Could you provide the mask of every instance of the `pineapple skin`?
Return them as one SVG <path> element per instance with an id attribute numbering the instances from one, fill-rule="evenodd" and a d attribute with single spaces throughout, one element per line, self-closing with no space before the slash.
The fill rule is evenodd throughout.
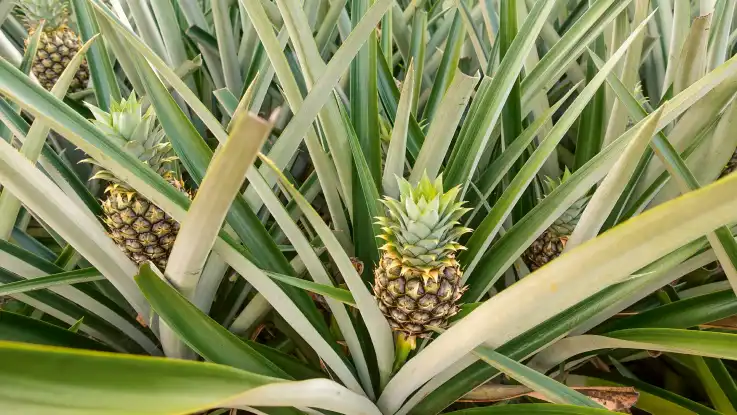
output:
<path id="1" fill-rule="evenodd" d="M 439 275 L 435 278 L 423 278 L 422 272 L 418 270 L 410 270 L 401 275 L 402 263 L 387 252 L 380 258 L 380 263 L 375 272 L 374 292 L 380 309 L 387 319 L 393 330 L 404 333 L 408 336 L 424 337 L 428 336 L 427 326 L 446 327 L 449 319 L 460 310 L 456 303 L 460 298 L 464 290 L 460 286 L 462 273 L 458 262 L 451 257 L 449 266 L 444 266 L 436 270 Z"/>
<path id="2" fill-rule="evenodd" d="M 112 185 L 106 191 L 107 197 L 102 203 L 104 215 L 103 219 L 109 230 L 109 235 L 128 257 L 138 265 L 148 261 L 153 262 L 159 269 L 164 270 L 168 262 L 168 258 L 180 227 L 179 223 L 175 221 L 161 209 L 135 192 L 120 186 Z"/>
<path id="3" fill-rule="evenodd" d="M 525 251 L 522 255 L 522 259 L 530 270 L 534 271 L 560 256 L 562 253 L 570 236 L 573 232 L 591 197 L 587 195 L 574 202 L 569 208 L 565 210 L 561 216 L 555 220 L 553 224 L 542 233 Z M 546 197 L 557 187 L 570 177 L 571 173 L 566 169 L 560 180 L 547 179 L 543 184 Z"/>
<path id="4" fill-rule="evenodd" d="M 32 71 L 45 89 L 51 90 L 73 57 L 78 51 L 81 45 L 79 37 L 66 24 L 53 30 L 43 30 L 40 36 L 38 48 L 33 60 Z M 76 92 L 85 88 L 89 79 L 89 70 L 86 59 L 79 67 L 69 88 L 69 92 Z"/>
<path id="5" fill-rule="evenodd" d="M 551 229 L 547 229 L 542 235 L 538 237 L 524 253 L 523 258 L 530 271 L 534 271 L 558 257 L 563 251 L 569 236 L 563 236 L 557 235 Z"/>

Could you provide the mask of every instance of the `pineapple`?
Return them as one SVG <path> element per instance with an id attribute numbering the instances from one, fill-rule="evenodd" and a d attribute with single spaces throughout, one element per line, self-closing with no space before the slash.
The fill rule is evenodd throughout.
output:
<path id="1" fill-rule="evenodd" d="M 523 259 L 530 270 L 534 271 L 558 257 L 563 251 L 567 241 L 577 224 L 591 196 L 584 196 L 572 205 L 547 229 L 531 244 L 523 254 Z M 548 178 L 543 182 L 545 197 L 549 194 L 559 185 L 570 177 L 571 173 L 566 169 L 561 180 L 555 180 Z"/>
<path id="2" fill-rule="evenodd" d="M 413 341 L 417 337 L 427 337 L 433 327 L 445 327 L 449 318 L 458 312 L 457 302 L 465 289 L 461 284 L 461 267 L 454 257 L 457 251 L 464 248 L 455 241 L 470 229 L 458 226 L 458 220 L 470 209 L 462 208 L 463 202 L 454 202 L 459 192 L 458 186 L 443 193 L 442 176 L 433 183 L 425 174 L 414 189 L 406 180 L 399 178 L 400 201 L 387 197 L 382 201 L 387 208 L 389 215 L 377 219 L 384 233 L 379 236 L 387 242 L 381 248 L 382 254 L 375 272 L 374 292 L 380 308 L 393 329 Z"/>
<path id="3" fill-rule="evenodd" d="M 92 178 L 109 181 L 109 185 L 105 191 L 106 197 L 102 203 L 104 214 L 103 218 L 110 236 L 129 258 L 138 264 L 149 260 L 161 269 L 165 269 L 169 255 L 179 229 L 179 224 L 161 209 L 140 195 L 132 188 L 117 178 L 110 172 L 103 169 L 96 173 Z M 128 100 L 123 100 L 119 103 L 113 103 L 110 114 L 88 104 L 95 118 L 92 122 L 113 141 L 155 170 L 171 184 L 191 198 L 190 194 L 184 190 L 184 183 L 177 178 L 172 168 L 172 163 L 177 159 L 171 155 L 171 144 L 165 140 L 165 133 L 156 120 L 152 107 L 143 113 L 141 104 L 133 92 Z"/>
<path id="4" fill-rule="evenodd" d="M 80 38 L 68 25 L 68 5 L 66 0 L 22 0 L 19 5 L 23 13 L 23 18 L 29 31 L 29 37 L 33 35 L 43 20 L 43 32 L 40 36 L 38 48 L 32 64 L 32 71 L 44 88 L 50 91 L 65 68 L 81 46 Z M 86 61 L 80 65 L 70 86 L 69 92 L 78 91 L 86 87 L 90 75 Z M 29 42 L 26 38 L 26 47 Z"/>

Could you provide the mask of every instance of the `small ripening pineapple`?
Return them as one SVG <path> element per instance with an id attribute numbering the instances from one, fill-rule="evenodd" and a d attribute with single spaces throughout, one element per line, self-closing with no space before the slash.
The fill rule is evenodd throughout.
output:
<path id="1" fill-rule="evenodd" d="M 460 265 L 455 258 L 455 252 L 465 248 L 456 242 L 459 237 L 471 229 L 458 226 L 458 220 L 470 209 L 462 208 L 463 202 L 455 202 L 459 190 L 458 186 L 443 193 L 442 176 L 432 183 L 426 174 L 415 188 L 407 181 L 399 177 L 400 201 L 387 197 L 382 201 L 387 208 L 389 215 L 377 219 L 384 233 L 378 236 L 387 242 L 381 247 L 382 253 L 375 275 L 374 292 L 381 310 L 388 320 L 392 328 L 410 339 L 427 336 L 431 331 L 430 327 L 446 327 L 448 318 L 458 312 L 457 302 L 466 288 L 460 286 L 462 273 Z"/>
<path id="2" fill-rule="evenodd" d="M 584 196 L 572 205 L 547 229 L 527 249 L 523 254 L 523 259 L 532 272 L 558 257 L 563 251 L 567 241 L 577 224 L 591 196 Z M 571 173 L 566 169 L 561 180 L 555 180 L 547 178 L 543 183 L 545 197 L 549 194 L 562 183 L 570 177 Z"/>
<path id="3" fill-rule="evenodd" d="M 29 37 L 33 35 L 40 23 L 44 20 L 43 32 L 40 37 L 37 53 L 33 60 L 32 71 L 44 88 L 50 91 L 65 68 L 81 46 L 80 37 L 67 25 L 69 8 L 66 0 L 22 0 L 19 5 L 23 12 L 23 18 L 29 30 Z M 79 91 L 85 87 L 90 76 L 86 61 L 80 65 L 70 86 L 69 92 Z"/>
<path id="4" fill-rule="evenodd" d="M 161 269 L 165 269 L 169 255 L 179 229 L 179 224 L 161 209 L 140 195 L 132 188 L 117 178 L 111 172 L 102 169 L 92 177 L 108 181 L 109 185 L 105 191 L 106 197 L 103 201 L 104 221 L 108 228 L 109 235 L 124 252 L 137 264 L 150 260 Z M 128 100 L 123 100 L 119 103 L 113 103 L 110 114 L 88 104 L 95 118 L 92 122 L 111 139 L 131 154 L 148 165 L 179 190 L 191 197 L 184 189 L 184 183 L 176 177 L 171 164 L 177 159 L 172 156 L 171 145 L 165 138 L 165 133 L 156 120 L 152 107 L 143 113 L 141 103 L 136 98 L 132 93 Z M 95 165 L 95 160 L 88 160 Z"/>

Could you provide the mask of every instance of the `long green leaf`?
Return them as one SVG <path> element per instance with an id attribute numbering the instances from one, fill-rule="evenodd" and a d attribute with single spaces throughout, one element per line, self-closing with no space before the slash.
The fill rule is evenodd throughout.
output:
<path id="1" fill-rule="evenodd" d="M 647 149 L 656 128 L 660 120 L 663 108 L 661 107 L 644 123 L 607 176 L 594 193 L 566 245 L 566 249 L 571 249 L 580 244 L 595 237 L 600 231 L 601 227 L 613 208 L 614 204 L 629 181 L 643 153 Z"/>
<path id="2" fill-rule="evenodd" d="M 474 350 L 474 353 L 487 363 L 524 385 L 540 393 L 552 402 L 559 404 L 566 404 L 596 408 L 602 408 L 602 406 L 579 392 L 569 388 L 553 379 L 531 369 L 499 353 L 488 347 L 480 346 Z"/>
<path id="3" fill-rule="evenodd" d="M 0 285 L 0 295 L 9 295 L 31 291 L 45 289 L 59 285 L 71 285 L 80 283 L 96 281 L 105 279 L 98 271 L 93 268 L 85 268 L 87 269 L 77 270 L 55 274 L 17 282 L 4 284 Z"/>
<path id="4" fill-rule="evenodd" d="M 0 340 L 64 347 L 71 347 L 79 349 L 86 349 L 104 351 L 113 351 L 110 347 L 81 334 L 73 333 L 65 329 L 39 320 L 0 310 Z"/>
<path id="5" fill-rule="evenodd" d="M 391 122 L 395 122 L 397 116 L 398 104 L 400 98 L 400 94 L 389 66 L 385 60 L 379 60 L 378 65 L 378 86 L 379 94 L 383 110 Z M 407 145 L 407 157 L 409 161 L 413 161 L 417 158 L 425 139 L 425 136 L 414 115 L 410 114 L 408 130 Z"/>
<path id="6" fill-rule="evenodd" d="M 453 14 L 452 25 L 449 31 L 441 63 L 435 75 L 430 95 L 422 113 L 422 118 L 428 120 L 432 120 L 442 99 L 455 76 L 461 53 L 462 48 L 466 33 L 463 29 L 460 12 L 456 9 Z"/>
<path id="7" fill-rule="evenodd" d="M 570 337 L 562 340 L 538 355 L 531 361 L 529 365 L 539 371 L 545 372 L 553 368 L 570 357 L 590 351 L 611 348 L 625 348 L 664 351 L 701 356 L 705 356 L 737 360 L 737 350 L 730 344 L 737 339 L 737 335 L 724 333 L 660 328 L 641 328 L 622 330 L 608 333 L 604 336 L 588 335 Z"/>
<path id="8" fill-rule="evenodd" d="M 143 264 L 135 279 L 138 285 L 159 316 L 191 347 L 210 362 L 223 364 L 266 376 L 282 378 L 289 378 L 284 372 L 231 333 L 200 311 L 184 297 L 162 280 L 152 268 L 150 264 Z"/>
<path id="9" fill-rule="evenodd" d="M 306 280 L 281 274 L 271 273 L 266 274 L 272 278 L 276 279 L 285 283 L 308 291 L 317 294 L 333 299 L 350 306 L 356 307 L 356 302 L 353 296 L 349 290 L 334 287 L 329 285 L 321 284 Z"/>
<path id="10" fill-rule="evenodd" d="M 224 78 L 226 86 L 233 94 L 239 94 L 243 87 L 243 81 L 236 48 L 233 30 L 229 11 L 230 1 L 222 0 L 215 0 L 211 2 L 212 16 L 218 44 L 219 54 L 221 58 L 223 66 Z"/>
<path id="11" fill-rule="evenodd" d="M 412 100 L 415 99 L 414 93 L 415 83 L 414 81 L 415 73 L 412 60 L 406 73 L 404 82 L 402 86 L 402 93 L 397 110 L 397 114 L 392 131 L 383 172 L 382 177 L 383 194 L 393 198 L 399 198 L 399 187 L 397 181 L 397 177 L 403 177 L 405 167 L 406 149 L 406 145 L 408 132 L 409 118 L 412 111 Z"/>
<path id="12" fill-rule="evenodd" d="M 107 50 L 103 42 L 98 42 L 90 48 L 87 54 L 89 65 L 90 73 L 98 106 L 105 111 L 110 111 L 110 106 L 112 101 L 118 101 L 122 98 L 120 91 Z M 97 22 L 86 0 L 72 0 L 71 2 L 82 37 L 86 43 L 100 32 Z"/>
<path id="13" fill-rule="evenodd" d="M 522 81 L 521 86 L 522 102 L 530 102 L 533 96 L 545 90 L 545 86 L 552 86 L 571 62 L 577 59 L 594 38 L 598 36 L 611 20 L 612 21 L 632 0 L 605 0 L 596 2 L 588 8 L 582 16 L 576 16 L 575 24 L 569 28 L 563 36 L 546 54 L 531 73 Z M 583 2 L 579 3 L 583 6 L 587 5 Z"/>
<path id="14" fill-rule="evenodd" d="M 481 194 L 481 198 L 477 193 L 469 193 L 466 198 L 468 202 L 473 203 L 478 200 L 474 210 L 467 220 L 468 224 L 476 216 L 484 203 L 490 197 L 491 193 L 494 189 L 501 181 L 512 167 L 516 159 L 527 149 L 529 145 L 540 133 L 544 131 L 545 124 L 552 120 L 553 116 L 576 90 L 576 88 L 571 88 L 571 90 L 559 99 L 557 103 L 538 116 L 534 122 L 530 124 L 500 156 L 482 172 L 475 185 Z"/>
<path id="15" fill-rule="evenodd" d="M 110 415 L 127 414 L 136 415 L 170 413 L 192 413 L 218 407 L 249 408 L 253 406 L 283 406 L 312 407 L 347 413 L 365 413 L 369 415 L 381 415 L 368 399 L 352 392 L 329 380 L 319 379 L 296 382 L 287 382 L 219 365 L 172 359 L 162 359 L 126 356 L 115 354 L 26 345 L 16 343 L 0 342 L 0 358 L 7 363 L 0 374 L 0 405 L 12 413 L 46 413 L 53 412 L 64 415 Z"/>
<path id="16" fill-rule="evenodd" d="M 450 188 L 456 185 L 462 185 L 464 193 L 481 157 L 481 150 L 485 148 L 491 134 L 492 130 L 498 119 L 504 104 L 518 76 L 528 52 L 533 46 L 543 24 L 557 2 L 536 2 L 509 48 L 510 52 L 504 58 L 499 67 L 493 83 L 486 93 L 476 97 L 478 112 L 469 114 L 457 142 L 454 147 L 446 174 L 445 187 Z"/>

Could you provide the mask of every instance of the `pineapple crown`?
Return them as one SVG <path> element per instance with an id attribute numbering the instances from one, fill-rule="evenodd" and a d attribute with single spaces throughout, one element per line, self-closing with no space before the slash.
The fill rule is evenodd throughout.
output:
<path id="1" fill-rule="evenodd" d="M 566 167 L 564 170 L 563 175 L 558 179 L 554 179 L 547 176 L 542 180 L 542 184 L 544 196 L 548 196 L 554 190 L 564 182 L 570 178 L 571 174 L 570 170 Z"/>
<path id="2" fill-rule="evenodd" d="M 142 104 L 132 92 L 128 99 L 112 103 L 109 113 L 92 105 L 87 104 L 94 117 L 92 123 L 102 131 L 109 139 L 146 164 L 163 176 L 171 171 L 171 163 L 178 159 L 172 153 L 171 144 L 167 141 L 164 130 L 157 122 L 153 107 L 149 107 L 144 113 Z M 109 172 L 104 170 L 97 173 L 93 178 L 107 180 L 117 184 L 122 184 Z M 93 160 L 86 160 L 94 164 L 100 165 Z"/>
<path id="3" fill-rule="evenodd" d="M 471 209 L 462 208 L 463 202 L 455 202 L 461 187 L 456 186 L 444 193 L 441 175 L 433 183 L 425 173 L 417 185 L 413 187 L 406 179 L 397 178 L 400 191 L 400 200 L 387 197 L 382 201 L 388 212 L 388 216 L 376 218 L 384 233 L 378 236 L 387 242 L 381 248 L 385 253 L 398 259 L 402 265 L 402 272 L 412 269 L 419 270 L 427 277 L 436 277 L 438 270 L 444 266 L 451 266 L 454 252 L 465 248 L 456 241 L 461 236 L 471 230 L 458 225 L 461 217 Z"/>
<path id="4" fill-rule="evenodd" d="M 572 204 L 569 208 L 565 210 L 561 216 L 554 221 L 550 228 L 553 232 L 559 235 L 564 236 L 571 235 L 590 199 L 590 195 L 585 195 Z M 546 177 L 542 183 L 545 198 L 559 186 L 571 177 L 571 173 L 566 167 L 560 179 L 553 179 Z"/>
<path id="5" fill-rule="evenodd" d="M 45 31 L 52 31 L 67 24 L 68 19 L 69 9 L 68 0 L 24 0 L 17 3 L 23 14 L 22 20 L 33 30 L 42 20 L 46 21 L 44 28 Z"/>

